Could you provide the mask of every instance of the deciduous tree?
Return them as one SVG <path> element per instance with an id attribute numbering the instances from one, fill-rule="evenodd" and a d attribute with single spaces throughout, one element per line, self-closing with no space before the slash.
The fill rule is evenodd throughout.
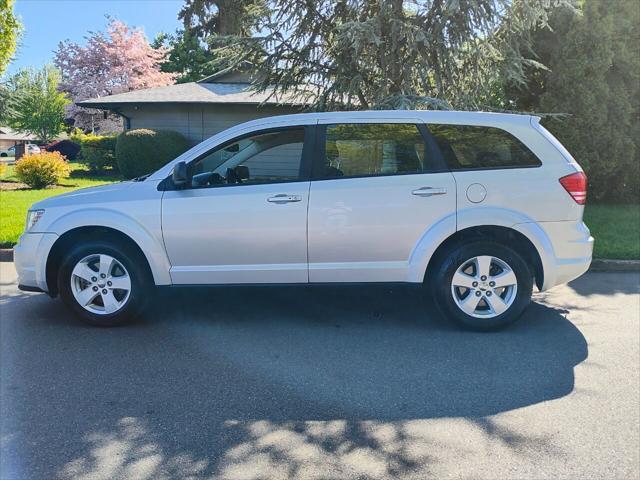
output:
<path id="1" fill-rule="evenodd" d="M 65 94 L 58 90 L 60 78 L 59 71 L 52 66 L 46 66 L 39 70 L 23 69 L 9 79 L 7 83 L 8 96 L 7 109 L 4 119 L 10 127 L 20 132 L 36 135 L 42 143 L 48 143 L 64 130 L 65 107 L 69 102 Z"/>
<path id="2" fill-rule="evenodd" d="M 15 15 L 13 10 L 14 0 L 0 0 L 0 76 L 4 73 L 16 50 L 18 40 L 22 27 Z"/>
<path id="3" fill-rule="evenodd" d="M 86 99 L 115 94 L 128 91 L 172 84 L 176 74 L 160 71 L 167 52 L 164 47 L 152 48 L 141 29 L 131 28 L 121 21 L 113 20 L 108 25 L 106 34 L 102 32 L 93 32 L 87 37 L 85 46 L 67 40 L 60 43 L 55 54 L 54 64 L 62 71 L 62 89 L 69 93 L 74 102 Z M 74 104 L 69 107 L 68 115 L 74 118 L 76 126 L 86 129 L 93 129 L 96 118 L 101 118 L 102 112 L 79 107 Z M 112 116 L 110 124 L 102 124 L 102 131 L 119 129 Z"/>

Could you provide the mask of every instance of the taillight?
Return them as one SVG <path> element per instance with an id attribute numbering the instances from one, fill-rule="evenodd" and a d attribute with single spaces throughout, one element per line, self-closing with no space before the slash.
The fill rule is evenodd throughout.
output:
<path id="1" fill-rule="evenodd" d="M 586 203 L 587 189 L 587 176 L 582 172 L 576 172 L 576 173 L 568 175 L 559 179 L 560 182 L 565 189 L 571 196 L 576 203 L 583 205 Z"/>

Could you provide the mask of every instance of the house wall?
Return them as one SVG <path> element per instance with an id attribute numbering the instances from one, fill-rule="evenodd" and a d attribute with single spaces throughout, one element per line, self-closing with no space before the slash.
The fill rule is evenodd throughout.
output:
<path id="1" fill-rule="evenodd" d="M 39 143 L 34 140 L 28 140 L 4 139 L 0 139 L 0 151 L 2 151 L 8 149 L 8 148 L 17 144 L 26 143 L 32 143 L 36 144 Z"/>
<path id="2" fill-rule="evenodd" d="M 6 150 L 8 148 L 12 146 L 16 143 L 14 140 L 4 139 L 0 139 L 0 151 Z"/>
<path id="3" fill-rule="evenodd" d="M 187 137 L 194 145 L 227 128 L 249 120 L 270 116 L 294 113 L 299 113 L 300 109 L 280 106 L 270 106 L 258 107 L 254 105 L 194 104 L 172 104 L 154 105 L 142 104 L 136 108 L 124 107 L 119 110 L 130 119 L 130 129 L 148 128 L 153 129 L 178 131 Z"/>

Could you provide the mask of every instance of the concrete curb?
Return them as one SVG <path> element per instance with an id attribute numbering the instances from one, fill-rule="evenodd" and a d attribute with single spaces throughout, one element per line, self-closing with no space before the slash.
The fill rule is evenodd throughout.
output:
<path id="1" fill-rule="evenodd" d="M 640 272 L 640 260 L 625 260 L 603 259 L 593 259 L 589 271 L 600 272 Z"/>
<path id="2" fill-rule="evenodd" d="M 603 259 L 593 259 L 589 271 L 600 272 L 640 272 L 640 260 L 625 260 Z M 0 249 L 0 262 L 13 262 L 13 249 Z"/>

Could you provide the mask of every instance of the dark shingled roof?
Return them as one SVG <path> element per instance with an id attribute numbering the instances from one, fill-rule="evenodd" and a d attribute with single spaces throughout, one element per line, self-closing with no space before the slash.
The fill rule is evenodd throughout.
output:
<path id="1" fill-rule="evenodd" d="M 281 104 L 291 105 L 300 103 L 273 97 L 267 100 L 270 92 L 258 94 L 252 91 L 248 77 L 238 72 L 230 72 L 222 74 L 216 74 L 205 78 L 197 82 L 193 82 L 138 90 L 80 101 L 75 104 L 84 107 L 109 109 L 136 104 L 170 103 L 211 104 L 236 104 L 255 105 L 263 103 L 272 105 Z"/>

